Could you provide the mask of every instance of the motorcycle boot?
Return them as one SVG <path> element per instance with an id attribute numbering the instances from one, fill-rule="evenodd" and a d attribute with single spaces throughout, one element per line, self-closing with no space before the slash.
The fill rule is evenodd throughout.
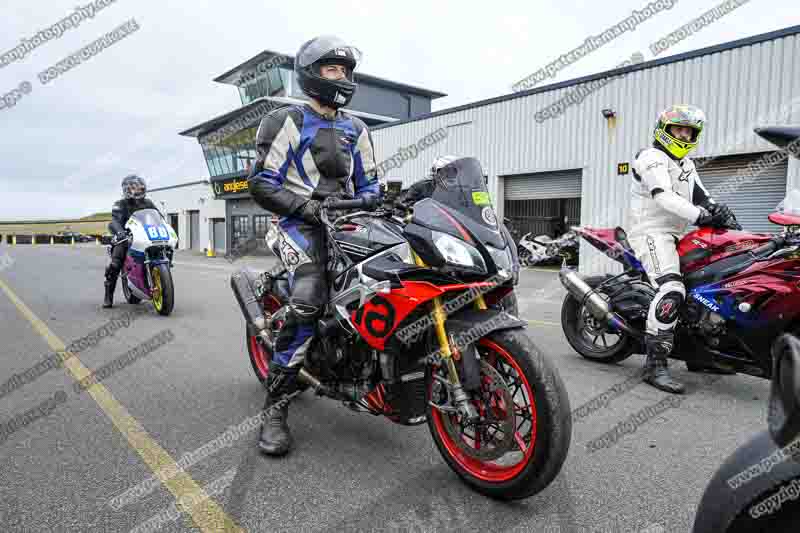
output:
<path id="1" fill-rule="evenodd" d="M 646 359 L 644 369 L 644 381 L 661 390 L 669 393 L 678 394 L 682 394 L 686 391 L 684 385 L 670 376 L 668 369 L 668 356 L 672 349 L 674 336 L 672 332 L 662 333 L 657 335 L 647 334 L 645 338 L 646 350 Z"/>
<path id="2" fill-rule="evenodd" d="M 110 266 L 107 266 L 105 273 L 105 283 L 104 281 L 105 291 L 103 308 L 111 308 L 113 305 L 113 299 L 119 274 L 120 273 Z"/>
<path id="3" fill-rule="evenodd" d="M 288 425 L 288 417 L 289 395 L 297 389 L 297 369 L 271 363 L 266 385 L 267 391 L 264 407 L 264 416 L 258 446 L 263 453 L 273 456 L 283 456 L 291 450 L 293 441 Z"/>

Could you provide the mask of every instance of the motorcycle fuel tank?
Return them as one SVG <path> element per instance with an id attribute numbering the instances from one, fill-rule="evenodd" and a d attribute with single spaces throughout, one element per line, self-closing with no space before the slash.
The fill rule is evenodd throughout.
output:
<path id="1" fill-rule="evenodd" d="M 689 273 L 722 259 L 754 249 L 769 241 L 773 237 L 768 234 L 757 234 L 741 231 L 717 229 L 704 227 L 689 233 L 680 240 L 677 248 L 680 259 L 682 272 Z"/>

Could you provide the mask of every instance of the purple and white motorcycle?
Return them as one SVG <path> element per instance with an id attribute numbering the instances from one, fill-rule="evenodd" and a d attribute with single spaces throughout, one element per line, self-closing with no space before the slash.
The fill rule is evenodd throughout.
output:
<path id="1" fill-rule="evenodd" d="M 143 209 L 133 213 L 127 222 L 125 228 L 129 236 L 117 243 L 130 242 L 124 265 L 120 274 L 123 292 L 128 303 L 137 304 L 143 300 L 152 302 L 155 309 L 160 315 L 167 316 L 172 312 L 174 305 L 174 287 L 171 271 L 174 250 L 178 243 L 177 234 L 156 209 Z M 111 245 L 107 250 L 111 254 Z"/>

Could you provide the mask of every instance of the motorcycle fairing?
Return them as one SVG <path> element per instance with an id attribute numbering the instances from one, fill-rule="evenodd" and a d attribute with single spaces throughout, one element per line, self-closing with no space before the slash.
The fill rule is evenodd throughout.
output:
<path id="1" fill-rule="evenodd" d="M 717 262 L 728 258 L 757 248 L 770 240 L 773 236 L 766 234 L 757 234 L 741 231 L 716 229 L 704 227 L 686 234 L 679 242 L 677 248 L 680 259 L 682 273 L 688 274 L 704 267 L 716 264 Z"/>
<path id="2" fill-rule="evenodd" d="M 627 238 L 623 229 L 619 227 L 615 228 L 605 228 L 575 227 L 574 231 L 579 234 L 593 246 L 611 258 L 627 266 L 629 269 L 644 273 L 645 271 L 640 261 L 636 258 L 635 254 L 627 242 Z"/>

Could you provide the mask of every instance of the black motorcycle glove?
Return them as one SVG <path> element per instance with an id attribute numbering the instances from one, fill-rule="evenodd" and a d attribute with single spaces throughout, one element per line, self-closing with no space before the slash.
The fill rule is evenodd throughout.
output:
<path id="1" fill-rule="evenodd" d="M 695 222 L 695 226 L 702 227 L 711 226 L 712 224 L 713 216 L 708 210 L 703 207 L 699 207 L 700 213 Z"/>
<path id="2" fill-rule="evenodd" d="M 128 238 L 128 232 L 126 229 L 115 234 L 113 238 L 114 243 L 118 243 Z"/>
<path id="3" fill-rule="evenodd" d="M 701 212 L 694 224 L 700 227 L 726 228 L 733 229 L 741 229 L 732 211 L 725 204 L 710 204 L 709 206 L 714 211 L 710 211 L 703 207 L 699 207 Z"/>
<path id="4" fill-rule="evenodd" d="M 298 214 L 307 224 L 318 225 L 322 224 L 320 214 L 322 207 L 321 201 L 310 199 L 297 211 Z"/>

